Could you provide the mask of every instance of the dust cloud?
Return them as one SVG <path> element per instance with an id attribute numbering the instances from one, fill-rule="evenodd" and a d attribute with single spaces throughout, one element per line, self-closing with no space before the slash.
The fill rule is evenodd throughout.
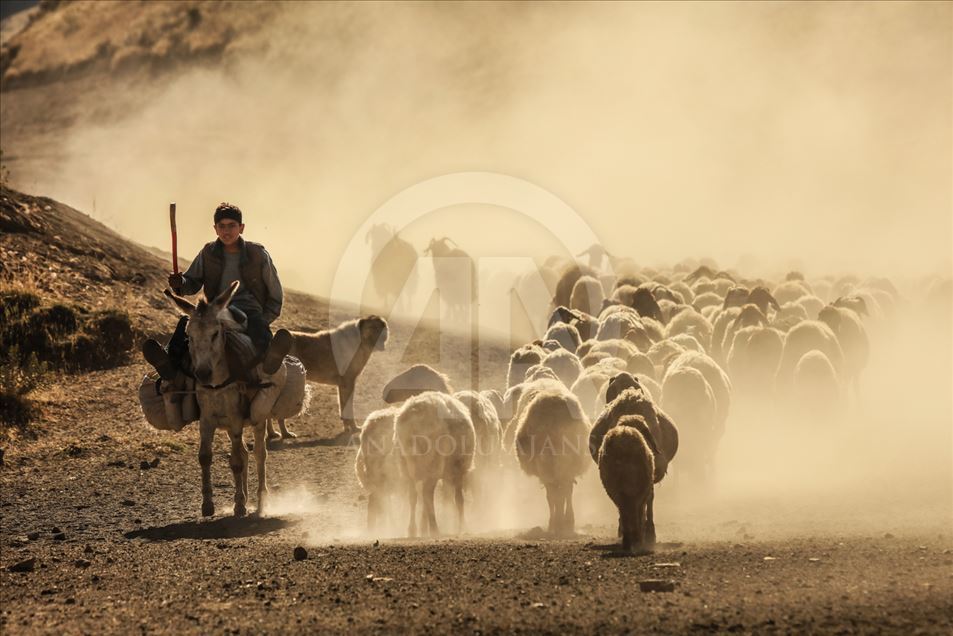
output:
<path id="1" fill-rule="evenodd" d="M 659 528 L 681 538 L 800 533 L 811 530 L 876 532 L 926 526 L 948 532 L 953 514 L 953 450 L 949 322 L 931 323 L 916 300 L 918 276 L 951 273 L 953 231 L 953 5 L 940 3 L 588 4 L 358 4 L 294 3 L 260 33 L 249 53 L 220 68 L 193 69 L 169 81 L 146 106 L 116 121 L 70 130 L 62 170 L 43 192 L 89 210 L 135 241 L 168 249 L 167 202 L 178 201 L 180 254 L 189 256 L 211 237 L 211 213 L 218 201 L 231 200 L 246 211 L 246 236 L 268 246 L 288 286 L 327 297 L 347 245 L 356 236 L 366 259 L 371 258 L 360 229 L 371 214 L 396 194 L 428 179 L 458 172 L 489 172 L 516 177 L 550 192 L 577 212 L 609 252 L 652 266 L 708 256 L 749 276 L 775 276 L 795 267 L 810 277 L 848 272 L 891 277 L 907 291 L 896 320 L 872 333 L 872 358 L 860 391 L 839 427 L 823 428 L 734 405 L 710 493 L 680 487 L 677 471 L 657 490 Z M 432 237 L 448 236 L 473 256 L 572 257 L 576 239 L 520 211 L 465 200 L 422 211 L 400 234 L 421 253 Z M 495 531 L 545 523 L 545 498 L 538 486 L 527 480 L 512 489 L 499 517 L 473 515 L 475 531 Z M 615 513 L 592 470 L 576 488 L 577 520 L 612 526 Z M 325 509 L 305 496 L 275 501 L 278 508 Z M 352 300 L 363 295 L 368 281 L 354 275 Z"/>
<path id="2" fill-rule="evenodd" d="M 249 53 L 220 68 L 195 69 L 172 79 L 141 108 L 116 121 L 72 130 L 67 139 L 67 162 L 43 191 L 95 214 L 138 242 L 168 249 L 167 202 L 179 202 L 180 255 L 189 256 L 211 237 L 210 214 L 220 200 L 237 202 L 247 212 L 247 236 L 270 247 L 289 286 L 326 296 L 344 248 L 371 213 L 395 194 L 428 178 L 463 171 L 490 171 L 524 179 L 556 195 L 580 214 L 609 251 L 650 265 L 709 255 L 725 267 L 743 263 L 753 276 L 775 267 L 800 267 L 809 275 L 854 270 L 893 276 L 950 269 L 953 79 L 950 5 L 932 3 L 535 5 L 477 4 L 429 5 L 291 3 L 248 44 Z M 432 236 L 449 236 L 474 256 L 515 254 L 543 259 L 566 237 L 525 217 L 527 209 L 493 216 L 486 207 L 460 205 L 431 214 L 402 233 L 421 252 Z"/>

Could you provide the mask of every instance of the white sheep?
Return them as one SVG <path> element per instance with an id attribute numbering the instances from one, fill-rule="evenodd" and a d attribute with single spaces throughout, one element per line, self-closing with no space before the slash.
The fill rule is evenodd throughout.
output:
<path id="1" fill-rule="evenodd" d="M 681 366 L 668 371 L 662 385 L 661 407 L 679 424 L 680 444 L 682 452 L 681 466 L 702 479 L 710 477 L 714 470 L 714 457 L 719 435 L 719 428 L 716 398 L 704 375 L 696 369 L 688 366 Z"/>
<path id="2" fill-rule="evenodd" d="M 367 416 L 360 430 L 360 441 L 355 463 L 355 473 L 360 484 L 368 493 L 367 525 L 369 530 L 377 529 L 388 508 L 387 504 L 391 495 L 398 493 L 402 485 L 400 470 L 397 456 L 394 452 L 394 432 L 395 408 L 387 408 L 374 411 Z"/>
<path id="3" fill-rule="evenodd" d="M 582 364 L 574 354 L 564 349 L 559 349 L 548 354 L 544 359 L 542 365 L 552 370 L 567 389 L 572 386 L 583 370 Z"/>
<path id="4" fill-rule="evenodd" d="M 590 276 L 582 276 L 574 283 L 570 298 L 570 308 L 584 312 L 591 315 L 598 313 L 601 309 L 605 298 L 603 288 L 601 282 L 594 277 Z"/>
<path id="5" fill-rule="evenodd" d="M 434 503 L 434 492 L 438 481 L 443 480 L 453 491 L 456 505 L 458 530 L 462 530 L 464 522 L 464 486 L 467 475 L 472 468 L 475 444 L 475 432 L 466 406 L 449 394 L 427 391 L 411 397 L 401 406 L 396 415 L 394 440 L 407 490 L 410 513 L 408 536 L 417 537 L 417 483 L 421 484 L 423 507 L 421 518 L 421 531 L 433 536 L 438 534 Z"/>

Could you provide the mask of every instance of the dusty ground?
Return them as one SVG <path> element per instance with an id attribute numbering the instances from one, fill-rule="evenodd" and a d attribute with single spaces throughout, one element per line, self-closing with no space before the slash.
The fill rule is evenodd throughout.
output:
<path id="1" fill-rule="evenodd" d="M 318 386 L 309 416 L 291 424 L 302 436 L 273 446 L 268 465 L 274 513 L 262 518 L 230 518 L 232 489 L 224 438 L 218 440 L 213 468 L 217 516 L 201 519 L 196 427 L 175 434 L 155 432 L 143 423 L 132 393 L 145 366 L 133 365 L 84 377 L 67 377 L 42 395 L 45 415 L 37 441 L 21 441 L 7 447 L 0 479 L 2 633 L 156 632 L 175 633 L 314 631 L 539 632 L 943 633 L 953 630 L 953 544 L 947 503 L 928 496 L 876 514 L 869 504 L 838 495 L 793 499 L 771 497 L 685 503 L 666 483 L 659 489 L 659 548 L 654 555 L 621 558 L 614 550 L 610 506 L 590 501 L 593 470 L 577 492 L 578 539 L 557 541 L 539 539 L 531 526 L 545 522 L 540 489 L 529 488 L 525 514 L 498 523 L 495 529 L 430 542 L 361 535 L 366 503 L 353 475 L 354 448 L 332 443 L 337 428 L 334 392 Z M 374 357 L 357 395 L 361 410 L 376 406 L 382 376 L 399 366 L 409 331 L 397 325 L 390 352 Z M 673 593 L 640 593 L 637 581 L 655 578 L 674 581 Z M 432 331 L 416 339 L 416 354 L 435 350 Z M 32 557 L 35 570 L 19 574 L 6 568 Z M 307 547 L 308 559 L 294 561 L 294 547 Z M 485 521 L 471 512 L 474 528 Z M 458 372 L 462 354 L 449 364 Z"/>

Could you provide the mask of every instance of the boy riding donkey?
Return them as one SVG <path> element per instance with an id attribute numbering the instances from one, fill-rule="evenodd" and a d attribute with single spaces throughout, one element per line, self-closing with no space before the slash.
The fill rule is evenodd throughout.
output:
<path id="1" fill-rule="evenodd" d="M 244 230 L 241 209 L 226 202 L 216 208 L 214 215 L 214 229 L 218 238 L 204 246 L 184 274 L 174 273 L 169 275 L 168 284 L 179 295 L 191 295 L 203 290 L 207 298 L 214 298 L 237 280 L 241 283 L 228 307 L 238 323 L 243 324 L 255 350 L 251 358 L 238 362 L 244 373 L 260 362 L 264 373 L 269 375 L 277 372 L 292 345 L 291 333 L 280 328 L 272 338 L 270 324 L 279 317 L 283 300 L 283 293 L 276 269 L 269 254 L 262 245 L 244 240 L 241 236 Z M 182 315 L 166 350 L 154 339 L 146 340 L 142 349 L 145 359 L 154 366 L 163 379 L 174 382 L 188 355 L 188 342 L 186 334 L 187 317 Z"/>

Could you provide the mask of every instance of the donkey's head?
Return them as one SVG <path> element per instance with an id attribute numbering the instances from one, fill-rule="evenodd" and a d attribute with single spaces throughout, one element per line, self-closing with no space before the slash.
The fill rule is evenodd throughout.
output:
<path id="1" fill-rule="evenodd" d="M 234 281 L 229 287 L 211 301 L 200 299 L 196 305 L 168 291 L 166 293 L 178 307 L 188 314 L 189 319 L 186 331 L 189 338 L 189 350 L 194 374 L 199 383 L 206 385 L 216 385 L 224 383 L 228 379 L 229 373 L 225 347 L 225 331 L 230 330 L 237 330 L 241 328 L 228 310 L 228 306 L 239 286 L 239 281 Z"/>

